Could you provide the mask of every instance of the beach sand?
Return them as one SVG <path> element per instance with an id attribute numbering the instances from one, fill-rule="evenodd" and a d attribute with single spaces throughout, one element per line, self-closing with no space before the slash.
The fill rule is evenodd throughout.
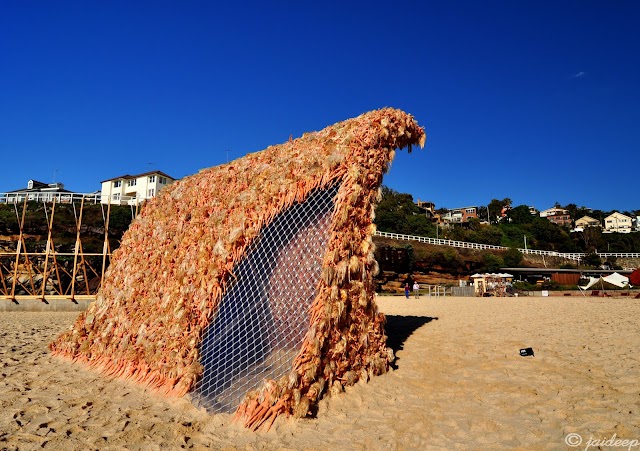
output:
<path id="1" fill-rule="evenodd" d="M 640 440 L 640 335 L 638 331 L 640 300 L 603 298 L 429 298 L 414 299 L 378 297 L 379 308 L 388 315 L 389 344 L 396 350 L 396 368 L 388 373 L 348 388 L 344 394 L 320 401 L 316 417 L 302 420 L 279 418 L 270 431 L 253 433 L 232 422 L 231 415 L 211 415 L 193 406 L 188 399 L 164 399 L 131 383 L 105 378 L 78 365 L 51 356 L 46 345 L 73 322 L 78 313 L 0 312 L 0 449 L 243 449 L 337 450 L 416 449 L 569 449 L 564 440 L 569 432 L 582 436 L 582 450 L 590 439 L 617 439 Z M 536 357 L 520 357 L 519 348 L 532 347 Z"/>

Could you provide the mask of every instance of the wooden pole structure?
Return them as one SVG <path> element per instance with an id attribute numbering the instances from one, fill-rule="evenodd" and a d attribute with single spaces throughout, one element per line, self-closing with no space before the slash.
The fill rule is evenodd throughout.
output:
<path id="1" fill-rule="evenodd" d="M 59 296 L 63 294 L 62 283 L 58 264 L 53 236 L 53 225 L 55 218 L 55 206 L 57 197 L 52 198 L 52 204 L 51 219 L 47 218 L 48 230 L 47 246 L 45 253 L 45 260 L 42 284 L 42 295 L 41 300 L 45 303 L 45 290 L 47 281 L 51 273 L 55 272 L 57 284 L 57 288 L 53 287 Z M 52 269 L 49 269 L 49 257 L 51 257 Z M 47 214 L 46 205 L 43 201 L 45 211 L 45 215 Z"/>
<path id="2" fill-rule="evenodd" d="M 5 280 L 4 272 L 3 270 L 5 269 L 4 265 L 0 260 L 0 279 L 2 282 L 3 291 L 3 295 L 7 296 L 8 294 L 8 289 Z M 9 272 L 11 271 L 7 270 L 7 274 L 11 273 Z"/>
<path id="3" fill-rule="evenodd" d="M 84 278 L 85 286 L 85 291 L 88 296 L 90 294 L 89 283 L 86 267 L 87 266 L 82 245 L 81 240 L 78 240 L 79 248 L 80 264 L 82 268 Z M 82 201 L 79 221 L 78 226 L 78 237 L 80 233 L 84 204 L 84 197 Z"/>
<path id="4" fill-rule="evenodd" d="M 106 265 L 106 261 L 107 255 L 111 253 L 110 249 L 110 245 L 108 239 L 108 230 L 110 214 L 111 205 L 111 201 L 109 200 L 106 217 L 105 218 L 104 211 L 104 207 L 102 208 L 104 227 L 104 238 L 102 260 L 101 285 L 104 278 L 105 271 Z"/>
<path id="5" fill-rule="evenodd" d="M 7 299 L 17 303 L 19 299 L 36 298 L 46 303 L 52 299 L 65 297 L 73 302 L 80 298 L 84 299 L 95 298 L 95 290 L 89 285 L 90 277 L 95 278 L 100 286 L 111 257 L 111 249 L 109 239 L 109 227 L 111 211 L 111 205 L 101 207 L 104 225 L 104 241 L 102 253 L 84 253 L 82 241 L 82 227 L 84 219 L 84 205 L 93 200 L 93 196 L 82 196 L 79 206 L 72 202 L 76 231 L 75 251 L 59 253 L 55 245 L 55 233 L 54 229 L 56 210 L 59 219 L 63 206 L 55 206 L 63 201 L 58 197 L 44 201 L 44 214 L 47 226 L 47 237 L 45 249 L 29 251 L 27 243 L 29 241 L 27 215 L 29 199 L 25 197 L 21 212 L 17 202 L 14 203 L 15 216 L 19 229 L 19 235 L 16 240 L 16 250 L 9 252 L 0 252 L 0 299 Z M 69 259 L 68 268 L 60 259 Z M 81 276 L 84 276 L 84 290 L 82 286 Z M 136 213 L 132 203 L 132 216 Z M 39 281 L 43 284 L 39 287 L 35 286 Z M 38 202 L 37 214 L 41 213 Z M 97 267 L 101 259 L 102 268 Z M 52 201 L 51 210 L 47 209 Z"/>
<path id="6" fill-rule="evenodd" d="M 52 207 L 51 218 L 48 218 L 46 203 L 43 200 L 45 215 L 47 219 L 48 233 L 45 254 L 44 270 L 42 276 L 43 276 L 42 281 L 41 301 L 46 302 L 45 297 L 45 290 L 47 282 L 48 276 L 48 267 L 50 251 L 52 246 L 52 230 L 53 220 L 55 213 L 55 196 L 52 201 Z"/>
<path id="7" fill-rule="evenodd" d="M 57 254 L 53 237 L 53 233 L 54 213 L 52 208 L 52 212 L 51 227 L 50 226 L 51 234 L 51 253 L 53 268 L 53 272 L 55 272 L 57 284 L 57 288 L 54 288 L 58 295 L 62 295 L 63 293 L 62 281 L 60 275 L 60 269 L 57 258 Z M 57 196 L 58 202 L 60 204 L 60 196 Z M 55 197 L 54 199 L 54 208 L 55 206 Z M 73 202 L 73 200 L 70 201 Z"/>
<path id="8" fill-rule="evenodd" d="M 84 202 L 84 195 L 81 202 L 79 218 L 76 212 L 75 203 L 73 206 L 74 214 L 74 218 L 76 222 L 76 240 L 74 252 L 74 258 L 72 275 L 71 280 L 71 301 L 75 303 L 75 284 L 77 272 L 78 254 L 81 247 L 80 236 L 80 231 L 82 219 L 83 206 Z"/>
<path id="9" fill-rule="evenodd" d="M 17 204 L 14 204 L 14 207 L 19 225 L 19 240 L 17 244 L 16 257 L 14 267 L 14 276 L 12 281 L 11 298 L 15 303 L 15 290 L 17 281 L 18 273 L 19 259 L 22 246 L 24 242 L 23 238 L 23 229 L 26 211 L 27 200 L 25 195 L 23 206 L 22 217 L 21 221 L 17 209 Z"/>

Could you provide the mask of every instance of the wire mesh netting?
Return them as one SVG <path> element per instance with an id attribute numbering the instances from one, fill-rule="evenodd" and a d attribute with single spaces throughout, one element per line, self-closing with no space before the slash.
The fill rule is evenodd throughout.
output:
<path id="1" fill-rule="evenodd" d="M 309 308 L 316 295 L 322 260 L 329 237 L 329 226 L 338 185 L 326 189 L 316 190 L 305 201 L 294 205 L 278 215 L 270 225 L 264 228 L 246 252 L 245 258 L 236 266 L 231 284 L 221 301 L 218 314 L 206 331 L 201 344 L 201 363 L 204 368 L 203 374 L 193 391 L 193 400 L 214 412 L 233 412 L 247 393 L 256 388 L 266 379 L 278 379 L 291 371 L 293 361 L 309 328 Z"/>

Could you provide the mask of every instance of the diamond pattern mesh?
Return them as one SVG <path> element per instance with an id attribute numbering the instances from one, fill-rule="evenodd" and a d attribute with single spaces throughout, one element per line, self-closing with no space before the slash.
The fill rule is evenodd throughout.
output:
<path id="1" fill-rule="evenodd" d="M 231 283 L 221 301 L 218 315 L 208 327 L 201 344 L 201 362 L 205 371 L 192 392 L 193 401 L 215 412 L 233 412 L 248 392 L 256 388 L 266 379 L 278 379 L 291 371 L 293 361 L 298 352 L 309 327 L 309 308 L 316 295 L 322 260 L 328 241 L 328 231 L 338 185 L 331 188 L 314 191 L 304 202 L 296 204 L 279 214 L 269 226 L 265 227 L 247 251 L 245 257 L 235 268 Z"/>

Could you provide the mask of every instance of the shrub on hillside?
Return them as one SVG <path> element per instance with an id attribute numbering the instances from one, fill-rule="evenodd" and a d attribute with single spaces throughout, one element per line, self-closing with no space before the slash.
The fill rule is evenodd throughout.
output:
<path id="1" fill-rule="evenodd" d="M 509 267 L 519 267 L 523 260 L 523 255 L 518 249 L 514 248 L 509 248 L 505 253 L 503 257 L 504 262 L 504 266 Z"/>
<path id="2" fill-rule="evenodd" d="M 485 253 L 483 256 L 484 269 L 483 267 L 484 272 L 492 273 L 499 272 L 500 268 L 504 266 L 504 261 L 498 256 L 491 253 Z"/>

